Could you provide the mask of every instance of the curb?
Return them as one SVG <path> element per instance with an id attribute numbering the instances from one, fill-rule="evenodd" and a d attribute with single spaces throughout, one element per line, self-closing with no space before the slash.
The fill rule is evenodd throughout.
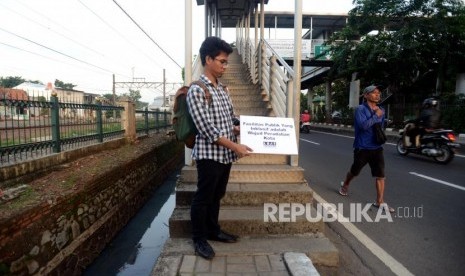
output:
<path id="1" fill-rule="evenodd" d="M 312 128 L 317 130 L 328 131 L 336 133 L 340 133 L 353 135 L 354 131 L 354 129 L 352 125 L 333 124 L 329 123 L 311 123 Z M 392 128 L 386 128 L 386 136 L 388 137 L 388 141 L 391 142 L 397 142 L 397 141 L 399 137 L 399 131 Z M 465 146 L 465 133 L 461 133 L 456 135 L 457 141 L 455 141 L 461 145 L 461 146 Z"/>

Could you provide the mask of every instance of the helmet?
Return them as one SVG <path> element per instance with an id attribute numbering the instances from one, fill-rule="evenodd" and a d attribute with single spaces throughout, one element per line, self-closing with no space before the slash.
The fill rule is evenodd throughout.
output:
<path id="1" fill-rule="evenodd" d="M 422 108 L 436 107 L 438 103 L 438 101 L 436 99 L 432 98 L 428 98 L 424 100 L 422 106 L 424 107 Z"/>
<path id="2" fill-rule="evenodd" d="M 309 113 L 309 111 L 308 110 L 304 110 L 304 113 Z"/>

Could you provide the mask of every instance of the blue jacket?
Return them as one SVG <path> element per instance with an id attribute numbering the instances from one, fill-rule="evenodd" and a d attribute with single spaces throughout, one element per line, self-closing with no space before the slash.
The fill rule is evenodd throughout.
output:
<path id="1" fill-rule="evenodd" d="M 383 117 L 378 117 L 371 109 L 365 101 L 364 103 L 358 106 L 355 111 L 354 122 L 355 135 L 355 139 L 353 145 L 354 149 L 377 149 L 382 147 L 382 145 L 376 142 L 375 135 L 373 129 L 373 125 L 380 122 L 384 129 L 384 109 L 380 107 L 383 112 Z"/>

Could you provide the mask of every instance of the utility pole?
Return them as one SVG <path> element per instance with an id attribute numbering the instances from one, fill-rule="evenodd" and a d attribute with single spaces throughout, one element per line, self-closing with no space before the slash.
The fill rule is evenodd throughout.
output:
<path id="1" fill-rule="evenodd" d="M 166 107 L 166 82 L 165 73 L 165 69 L 163 69 L 163 103 L 162 107 Z"/>
<path id="2" fill-rule="evenodd" d="M 116 99 L 115 84 L 115 74 L 113 74 L 113 84 L 112 88 L 113 100 L 112 98 L 113 102 L 113 105 L 117 104 L 116 103 Z"/>

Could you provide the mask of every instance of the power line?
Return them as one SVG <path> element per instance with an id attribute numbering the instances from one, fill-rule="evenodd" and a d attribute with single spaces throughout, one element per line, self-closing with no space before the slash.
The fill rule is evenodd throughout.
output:
<path id="1" fill-rule="evenodd" d="M 60 33 L 41 23 L 36 21 L 17 12 L 8 7 L 7 7 L 2 4 L 0 4 L 0 6 L 2 6 L 6 9 L 13 13 L 18 15 L 24 18 L 29 21 L 33 22 L 33 23 L 38 25 L 72 42 L 99 55 L 104 57 L 104 54 L 97 51 L 65 35 Z"/>
<path id="2" fill-rule="evenodd" d="M 163 67 L 159 64 L 151 57 L 144 52 L 128 39 L 117 30 L 110 24 L 106 21 L 100 16 L 90 8 L 86 5 L 80 0 L 77 1 L 82 5 L 99 19 L 106 25 L 110 28 L 122 38 L 127 42 L 136 48 L 148 58 L 154 62 L 158 67 L 162 68 Z"/>
<path id="3" fill-rule="evenodd" d="M 46 49 L 64 56 L 77 61 L 85 64 L 113 74 L 113 72 L 111 71 L 96 65 L 92 64 L 88 62 L 74 57 L 46 46 L 34 41 L 11 32 L 4 29 L 0 27 L 0 30 L 27 41 L 31 43 L 35 44 Z"/>
<path id="4" fill-rule="evenodd" d="M 117 0 L 113 0 L 114 3 L 125 13 L 140 30 L 156 45 L 163 53 L 167 56 L 181 69 L 183 68 L 157 43 L 151 36 L 146 33 L 144 29 L 142 29 L 140 25 L 121 7 L 116 1 Z"/>
<path id="5" fill-rule="evenodd" d="M 55 59 L 51 57 L 46 56 L 35 52 L 20 48 L 6 43 L 0 42 L 0 44 L 10 47 L 17 50 L 22 51 L 35 55 L 39 56 L 46 59 L 52 60 L 56 62 L 66 64 L 72 66 L 78 66 L 76 65 L 75 65 L 61 61 L 62 60 Z M 97 73 L 101 73 L 95 70 L 91 70 Z M 119 75 L 130 78 L 129 77 L 124 75 L 118 74 Z M 80 65 L 79 67 L 81 67 Z"/>

